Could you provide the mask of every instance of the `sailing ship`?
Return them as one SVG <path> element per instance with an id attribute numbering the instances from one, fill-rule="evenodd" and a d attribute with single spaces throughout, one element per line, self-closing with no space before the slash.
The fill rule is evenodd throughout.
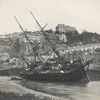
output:
<path id="1" fill-rule="evenodd" d="M 50 47 L 56 56 L 56 58 L 54 55 L 54 58 L 46 60 L 45 62 L 43 61 L 38 61 L 37 62 L 36 57 L 40 58 L 36 51 L 37 51 L 35 47 L 38 46 L 38 43 L 35 42 L 35 45 L 32 44 L 26 34 L 24 30 L 15 16 L 14 17 L 17 22 L 19 25 L 25 36 L 25 37 L 31 46 L 34 54 L 34 59 L 36 59 L 32 62 L 34 63 L 29 64 L 26 60 L 21 54 L 21 52 L 20 54 L 23 60 L 26 64 L 27 66 L 28 67 L 24 69 L 24 70 L 20 72 L 21 77 L 26 79 L 29 80 L 39 81 L 56 82 L 75 82 L 79 81 L 88 80 L 86 70 L 85 70 L 87 65 L 88 67 L 89 65 L 93 60 L 94 59 L 90 60 L 89 60 L 85 62 L 84 62 L 80 59 L 76 61 L 71 62 L 67 61 L 66 60 L 65 58 L 60 56 L 59 52 L 51 42 L 46 34 L 44 30 L 44 26 L 43 29 L 37 20 L 32 13 L 31 11 L 31 14 L 40 28 L 44 36 L 49 44 Z M 19 52 L 18 48 L 16 48 Z"/>

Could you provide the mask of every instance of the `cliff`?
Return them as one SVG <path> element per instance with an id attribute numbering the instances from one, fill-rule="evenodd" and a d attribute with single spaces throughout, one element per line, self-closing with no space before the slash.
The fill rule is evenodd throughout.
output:
<path id="1" fill-rule="evenodd" d="M 50 30 L 45 30 L 46 33 L 53 46 L 58 48 L 61 49 L 67 49 L 68 46 L 73 46 L 84 45 L 88 44 L 99 43 L 100 41 L 100 35 L 97 33 L 89 32 L 85 31 L 80 34 L 75 27 L 69 26 L 67 26 L 63 24 L 58 24 L 56 27 L 56 31 Z M 9 34 L 1 38 L 0 39 L 0 44 L 1 50 L 0 48 L 0 53 L 4 53 L 5 52 L 9 53 L 11 57 L 18 55 L 18 53 L 14 53 L 17 51 L 14 49 L 14 45 L 17 45 L 17 46 L 21 51 L 24 55 L 24 53 L 31 54 L 32 49 L 31 48 L 26 40 L 24 35 L 22 33 L 14 32 L 16 33 Z M 31 42 L 35 41 L 39 44 L 41 48 L 43 53 L 46 53 L 49 49 L 50 51 L 50 45 L 45 38 L 42 32 L 40 31 L 33 32 L 29 31 L 31 32 L 26 32 L 26 33 L 29 38 Z M 11 44 L 8 37 L 9 37 L 13 40 L 14 44 Z M 18 45 L 18 40 L 19 40 L 19 44 Z"/>

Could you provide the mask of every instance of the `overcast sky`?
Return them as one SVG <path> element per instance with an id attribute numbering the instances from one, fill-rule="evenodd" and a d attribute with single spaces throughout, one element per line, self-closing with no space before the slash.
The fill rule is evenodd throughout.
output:
<path id="1" fill-rule="evenodd" d="M 56 24 L 63 24 L 73 26 L 77 28 L 80 33 L 84 29 L 88 31 L 100 33 L 100 0 L 0 0 L 0 34 L 3 34 L 11 32 L 20 31 L 21 31 L 19 27 L 13 17 L 14 14 L 18 19 L 22 25 L 24 29 L 29 28 L 27 29 L 31 31 L 38 30 L 39 28 L 30 14 L 30 11 L 32 11 L 35 16 L 41 24 L 43 27 L 47 22 L 48 24 L 49 25 L 45 28 L 48 29 L 50 28 L 55 29 Z"/>

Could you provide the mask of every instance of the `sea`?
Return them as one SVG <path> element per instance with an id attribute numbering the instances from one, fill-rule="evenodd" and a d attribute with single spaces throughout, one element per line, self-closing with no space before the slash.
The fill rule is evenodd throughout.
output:
<path id="1" fill-rule="evenodd" d="M 10 81 L 12 82 L 13 84 L 13 82 L 21 86 L 23 86 L 29 89 L 44 93 L 59 97 L 64 98 L 64 100 L 66 99 L 67 100 L 100 100 L 100 76 L 98 76 L 98 74 L 94 74 L 97 75 L 95 78 L 94 80 L 89 80 L 89 82 L 85 83 L 87 82 L 76 82 L 72 83 L 62 82 L 43 82 L 31 81 L 24 79 L 21 80 L 17 79 L 12 79 L 10 80 L 10 78 L 12 78 L 7 76 L 7 78 L 2 76 L 0 76 L 0 82 L 3 82 L 1 83 L 5 82 L 6 79 L 6 83 Z M 2 90 L 2 87 L 0 86 L 1 87 L 0 90 Z M 15 87 L 16 90 L 16 85 L 14 85 Z M 3 85 L 2 85 L 3 87 L 5 86 Z M 97 76 L 97 80 L 96 78 Z"/>
<path id="2" fill-rule="evenodd" d="M 31 89 L 45 93 L 60 97 L 65 98 L 67 99 L 65 100 L 100 100 L 100 81 L 91 81 L 87 83 L 49 83 L 32 81 L 22 80 L 24 81 L 20 81 L 19 84 L 24 86 L 30 89 Z"/>
<path id="3" fill-rule="evenodd" d="M 82 82 L 76 83 L 78 82 L 73 83 L 61 82 L 52 82 L 54 83 L 47 82 L 43 82 L 31 81 L 23 79 L 21 80 L 10 80 L 16 83 L 29 89 L 37 91 L 48 94 L 53 95 L 59 97 L 61 97 L 67 100 L 100 100 L 100 70 L 98 73 L 98 71 L 96 72 L 92 72 L 91 76 L 96 76 L 91 78 L 94 80 L 89 80 L 89 82 L 85 83 L 86 82 Z M 3 81 L 3 77 L 1 75 L 0 78 L 1 76 Z M 16 90 L 16 85 L 15 88 Z"/>

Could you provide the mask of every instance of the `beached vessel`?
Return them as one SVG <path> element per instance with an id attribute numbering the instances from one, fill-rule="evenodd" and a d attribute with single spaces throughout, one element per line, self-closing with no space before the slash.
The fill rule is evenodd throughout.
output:
<path id="1" fill-rule="evenodd" d="M 35 60 L 32 64 L 28 64 L 24 58 L 25 57 L 22 57 L 26 64 L 27 64 L 27 68 L 26 68 L 22 71 L 20 73 L 21 77 L 22 77 L 28 80 L 42 81 L 57 82 L 72 82 L 81 81 L 85 79 L 85 80 L 89 80 L 87 78 L 87 74 L 85 68 L 86 70 L 86 66 L 90 66 L 89 65 L 93 60 L 94 59 L 87 61 L 82 61 L 82 59 L 80 59 L 76 61 L 70 62 L 66 61 L 66 59 L 65 59 L 59 55 L 59 52 L 52 44 L 45 32 L 39 23 L 33 15 L 31 11 L 31 13 L 34 18 L 36 22 L 40 28 L 43 34 L 50 46 L 53 52 L 54 52 L 56 56 L 57 57 L 51 60 L 49 58 L 48 60 L 44 62 L 42 61 L 39 62 Z M 25 32 L 22 27 L 19 23 L 17 19 L 16 20 L 16 16 L 15 19 L 19 25 L 23 32 L 27 40 L 31 46 L 35 57 L 38 56 L 37 52 L 35 56 L 36 49 L 35 46 L 33 46 L 25 33 Z M 38 45 L 37 42 L 36 45 Z"/>

